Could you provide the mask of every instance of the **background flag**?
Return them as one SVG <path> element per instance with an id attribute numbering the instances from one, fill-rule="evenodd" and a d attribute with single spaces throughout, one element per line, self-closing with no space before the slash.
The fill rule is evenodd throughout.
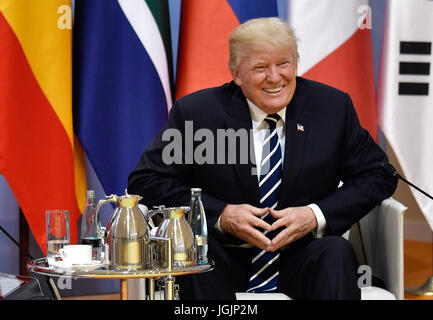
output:
<path id="1" fill-rule="evenodd" d="M 115 1 L 97 0 L 76 0 L 74 38 L 75 86 L 74 90 L 75 104 L 75 130 L 98 177 L 107 194 L 115 193 L 119 195 L 123 194 L 127 185 L 127 177 L 138 161 L 139 157 L 147 145 L 155 136 L 167 119 L 167 115 L 172 103 L 170 81 L 171 46 L 168 9 L 167 1 L 119 0 Z"/>
<path id="2" fill-rule="evenodd" d="M 73 133 L 72 114 L 71 30 L 72 14 L 70 1 L 64 0 L 1 0 L 0 6 L 0 170 L 5 177 L 17 200 L 42 251 L 46 254 L 45 210 L 50 209 L 66 209 L 70 211 L 71 227 L 71 242 L 75 242 L 78 236 L 75 222 L 81 214 L 78 203 L 84 207 L 86 184 L 82 153 Z"/>
<path id="3" fill-rule="evenodd" d="M 385 30 L 386 32 L 381 67 L 378 100 L 380 125 L 386 137 L 393 149 L 407 179 L 423 189 L 429 194 L 433 194 L 433 74 L 431 66 L 433 62 L 432 44 L 433 40 L 433 1 L 419 0 L 402 0 L 400 1 L 388 1 L 388 8 Z M 414 196 L 430 226 L 433 230 L 433 201 L 411 188 Z"/>
<path id="4" fill-rule="evenodd" d="M 319 1 L 309 0 L 289 0 L 288 5 L 288 19 L 299 39 L 299 53 L 300 57 L 298 75 L 330 85 L 346 92 L 351 96 L 362 126 L 368 131 L 377 142 L 377 117 L 375 103 L 373 63 L 370 29 L 371 16 L 367 0 L 323 0 Z"/>
<path id="5" fill-rule="evenodd" d="M 241 23 L 253 18 L 271 16 L 278 16 L 276 0 L 263 1 L 259 0 L 208 0 L 204 1 L 188 0 L 182 0 L 180 27 L 177 69 L 176 90 L 176 99 L 200 89 L 221 85 L 232 80 L 228 67 L 229 46 L 227 40 L 233 29 Z"/>

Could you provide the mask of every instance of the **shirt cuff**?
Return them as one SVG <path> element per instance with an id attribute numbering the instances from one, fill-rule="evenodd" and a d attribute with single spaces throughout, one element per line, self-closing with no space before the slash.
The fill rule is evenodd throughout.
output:
<path id="1" fill-rule="evenodd" d="M 220 215 L 217 221 L 214 226 L 217 231 L 222 234 L 226 233 L 221 229 L 220 223 L 221 215 Z"/>
<path id="2" fill-rule="evenodd" d="M 317 226 L 316 230 L 312 231 L 313 235 L 316 239 L 321 238 L 324 236 L 324 232 L 326 227 L 326 221 L 322 211 L 321 210 L 316 204 L 311 204 L 307 206 L 312 209 L 317 221 Z"/>

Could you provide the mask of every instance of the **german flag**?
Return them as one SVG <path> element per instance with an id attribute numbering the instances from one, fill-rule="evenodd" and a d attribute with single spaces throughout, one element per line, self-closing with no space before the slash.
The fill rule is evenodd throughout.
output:
<path id="1" fill-rule="evenodd" d="M 41 249 L 46 253 L 45 211 L 49 209 L 66 209 L 70 211 L 71 243 L 75 243 L 77 239 L 77 228 L 76 223 L 85 201 L 86 179 L 82 150 L 73 133 L 72 98 L 72 17 L 71 1 L 66 0 L 1 0 L 0 5 L 0 170 L 6 179 L 18 202 Z"/>

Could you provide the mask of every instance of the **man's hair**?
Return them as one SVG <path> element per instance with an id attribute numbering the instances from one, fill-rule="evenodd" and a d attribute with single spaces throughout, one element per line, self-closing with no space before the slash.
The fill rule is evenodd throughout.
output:
<path id="1" fill-rule="evenodd" d="M 237 27 L 230 35 L 228 39 L 230 51 L 229 56 L 229 68 L 232 69 L 236 68 L 242 59 L 250 52 L 254 50 L 284 48 L 288 50 L 291 54 L 295 64 L 298 60 L 297 41 L 293 29 L 285 22 L 279 18 L 273 17 L 269 17 L 267 18 L 258 18 L 249 20 Z"/>

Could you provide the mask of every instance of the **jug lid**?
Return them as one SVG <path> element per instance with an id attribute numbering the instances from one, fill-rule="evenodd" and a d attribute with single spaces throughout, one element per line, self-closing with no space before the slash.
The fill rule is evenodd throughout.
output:
<path id="1" fill-rule="evenodd" d="M 130 208 L 135 207 L 139 204 L 138 203 L 142 198 L 141 196 L 137 195 L 128 194 L 127 191 L 127 189 L 125 189 L 125 195 L 124 195 L 117 197 L 118 206 L 123 207 Z"/>
<path id="2" fill-rule="evenodd" d="M 171 208 L 165 208 L 165 210 L 170 210 L 170 218 L 173 219 L 178 219 L 182 218 L 189 209 L 189 207 L 175 207 Z"/>

